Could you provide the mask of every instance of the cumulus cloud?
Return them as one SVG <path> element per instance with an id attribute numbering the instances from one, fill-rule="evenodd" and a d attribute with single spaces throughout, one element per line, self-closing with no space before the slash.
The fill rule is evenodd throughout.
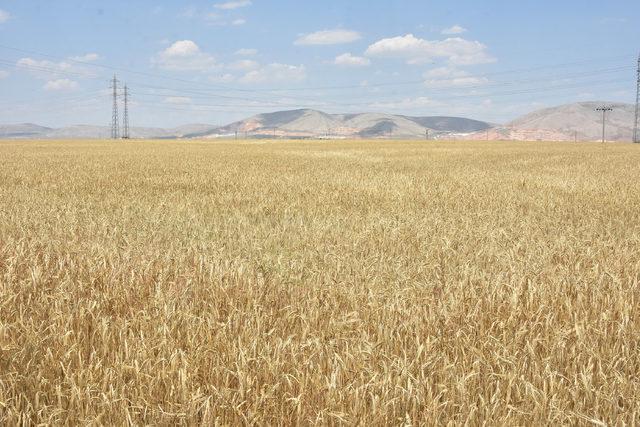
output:
<path id="1" fill-rule="evenodd" d="M 336 29 L 332 30 L 323 30 L 300 36 L 294 43 L 296 45 L 333 45 L 350 43 L 361 39 L 361 34 L 353 30 Z"/>
<path id="2" fill-rule="evenodd" d="M 75 89 L 78 87 L 78 83 L 72 80 L 64 78 L 66 79 L 59 79 L 47 81 L 43 88 L 48 91 L 70 91 Z"/>
<path id="3" fill-rule="evenodd" d="M 403 36 L 382 39 L 369 46 L 366 51 L 366 55 L 372 57 L 405 59 L 410 64 L 417 64 L 427 62 L 434 59 L 447 59 L 451 64 L 460 65 L 469 65 L 495 62 L 495 58 L 488 54 L 486 45 L 476 41 L 471 41 L 457 37 L 433 41 L 418 38 L 411 34 Z"/>
<path id="4" fill-rule="evenodd" d="M 334 60 L 335 65 L 356 67 L 361 66 L 366 66 L 370 65 L 370 59 L 363 57 L 355 56 L 350 53 L 346 53 L 336 57 Z"/>
<path id="5" fill-rule="evenodd" d="M 1 9 L 0 10 L 0 24 L 1 24 L 7 21 L 11 18 L 11 15 L 7 12 Z"/>
<path id="6" fill-rule="evenodd" d="M 451 88 L 488 84 L 488 79 L 484 77 L 473 76 L 466 72 L 453 67 L 439 67 L 428 71 L 423 74 L 425 81 L 425 85 L 432 88 Z"/>
<path id="7" fill-rule="evenodd" d="M 215 4 L 214 7 L 218 9 L 225 10 L 231 10 L 246 7 L 252 5 L 252 1 L 248 0 L 233 0 L 235 1 L 231 1 Z"/>
<path id="8" fill-rule="evenodd" d="M 214 68 L 216 64 L 214 57 L 207 53 L 202 51 L 196 43 L 190 40 L 181 40 L 175 42 L 157 55 L 153 60 L 154 64 L 163 69 L 181 71 L 205 71 Z"/>
<path id="9" fill-rule="evenodd" d="M 240 18 L 232 21 L 231 24 L 235 26 L 244 25 L 246 22 L 246 20 L 242 18 Z"/>
<path id="10" fill-rule="evenodd" d="M 306 70 L 303 64 L 298 66 L 278 63 L 272 63 L 255 70 L 249 71 L 237 81 L 250 84 L 272 82 L 280 82 L 284 81 L 288 82 L 303 81 L 306 77 Z"/>
<path id="11" fill-rule="evenodd" d="M 440 34 L 447 35 L 454 35 L 461 34 L 467 32 L 467 29 L 459 25 L 453 25 L 453 26 L 442 30 Z"/>
<path id="12" fill-rule="evenodd" d="M 257 54 L 258 52 L 258 50 L 257 49 L 247 48 L 243 48 L 238 50 L 235 52 L 235 55 L 244 56 L 252 56 Z"/>

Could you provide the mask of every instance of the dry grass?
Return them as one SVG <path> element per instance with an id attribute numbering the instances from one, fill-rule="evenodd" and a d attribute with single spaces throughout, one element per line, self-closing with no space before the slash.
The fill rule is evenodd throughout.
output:
<path id="1" fill-rule="evenodd" d="M 0 142 L 0 423 L 7 425 L 44 423 L 63 424 L 414 424 L 637 424 L 640 420 L 640 148 L 629 144 L 382 142 L 31 142 Z"/>

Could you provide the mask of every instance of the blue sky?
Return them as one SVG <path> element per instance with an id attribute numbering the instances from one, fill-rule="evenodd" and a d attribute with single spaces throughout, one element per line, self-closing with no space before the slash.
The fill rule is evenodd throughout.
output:
<path id="1" fill-rule="evenodd" d="M 109 79 L 114 73 L 131 88 L 131 125 L 168 127 L 188 123 L 222 124 L 257 113 L 294 108 L 314 108 L 329 112 L 356 112 L 375 111 L 413 115 L 455 115 L 502 123 L 534 109 L 582 100 L 633 101 L 635 97 L 635 63 L 640 47 L 640 1 L 496 1 L 407 1 L 343 0 L 306 1 L 278 0 L 158 1 L 0 0 L 0 123 L 32 122 L 45 125 L 93 124 L 106 125 L 110 120 Z"/>

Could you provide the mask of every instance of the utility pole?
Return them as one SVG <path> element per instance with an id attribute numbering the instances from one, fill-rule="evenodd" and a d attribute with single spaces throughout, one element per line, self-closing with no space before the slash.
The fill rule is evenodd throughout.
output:
<path id="1" fill-rule="evenodd" d="M 124 86 L 124 99 L 123 122 L 123 129 L 122 138 L 124 139 L 128 139 L 130 138 L 129 131 L 129 126 L 128 103 L 128 88 L 126 84 Z"/>
<path id="2" fill-rule="evenodd" d="M 606 142 L 605 141 L 605 133 L 606 113 L 614 110 L 612 109 L 614 108 L 607 106 L 601 106 L 596 109 L 596 111 L 601 111 L 602 113 L 602 143 Z"/>
<path id="3" fill-rule="evenodd" d="M 635 115 L 634 130 L 633 143 L 640 143 L 640 126 L 639 122 L 640 118 L 640 54 L 638 58 L 637 73 L 637 89 L 635 109 Z"/>
<path id="4" fill-rule="evenodd" d="M 425 129 L 425 139 L 428 140 L 429 140 L 429 129 Z"/>
<path id="5" fill-rule="evenodd" d="M 577 131 L 574 130 L 574 142 L 578 143 L 577 142 Z"/>
<path id="6" fill-rule="evenodd" d="M 111 139 L 118 139 L 119 135 L 119 128 L 118 130 L 119 123 L 118 116 L 117 93 L 117 83 L 118 81 L 114 73 L 113 79 L 111 85 L 113 96 L 112 118 L 111 129 Z"/>

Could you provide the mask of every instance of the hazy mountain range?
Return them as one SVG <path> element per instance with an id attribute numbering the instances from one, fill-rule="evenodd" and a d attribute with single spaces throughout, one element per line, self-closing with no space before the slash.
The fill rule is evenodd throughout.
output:
<path id="1" fill-rule="evenodd" d="M 575 139 L 582 140 L 600 140 L 602 136 L 602 113 L 595 111 L 599 106 L 606 105 L 612 107 L 613 111 L 607 113 L 606 120 L 606 139 L 612 141 L 631 141 L 633 137 L 633 128 L 635 116 L 635 106 L 631 104 L 598 102 L 582 102 L 538 110 L 521 117 L 503 126 L 496 126 L 489 130 L 489 139 L 526 140 L 541 140 L 570 141 Z M 477 133 L 468 137 L 472 139 L 481 139 L 486 136 L 481 133 Z"/>
<path id="2" fill-rule="evenodd" d="M 581 102 L 535 111 L 502 126 L 465 118 L 438 116 L 418 117 L 377 113 L 345 114 L 330 114 L 315 110 L 303 109 L 260 114 L 223 126 L 204 124 L 191 124 L 170 129 L 135 127 L 131 129 L 131 138 L 227 138 L 231 137 L 254 138 L 280 137 L 285 138 L 385 138 L 422 139 L 426 137 L 447 139 L 573 140 L 576 136 L 580 140 L 597 140 L 601 138 L 602 115 L 594 110 L 601 105 L 610 105 L 614 110 L 607 115 L 607 140 L 630 141 L 633 133 L 634 106 L 630 104 L 595 102 Z M 0 125 L 0 138 L 43 138 L 54 139 L 83 138 L 110 138 L 110 128 L 106 126 L 79 125 L 53 129 L 33 124 Z"/>
<path id="3" fill-rule="evenodd" d="M 109 126 L 77 125 L 59 128 L 44 127 L 35 124 L 25 123 L 19 124 L 0 125 L 0 138 L 34 138 L 57 139 L 79 139 L 83 138 L 94 139 L 110 138 L 111 134 L 111 130 Z M 191 124 L 169 129 L 146 127 L 132 127 L 130 131 L 132 138 L 166 138 L 171 139 L 189 137 L 187 135 L 205 133 L 215 130 L 217 127 L 213 125 L 201 124 Z"/>
<path id="4" fill-rule="evenodd" d="M 425 138 L 427 130 L 433 135 L 441 133 L 447 133 L 474 132 L 487 129 L 492 126 L 485 122 L 463 118 L 453 117 L 415 117 L 376 113 L 346 114 L 328 114 L 320 111 L 305 109 L 260 114 L 207 132 L 203 132 L 199 136 L 208 138 L 235 135 L 236 131 L 242 136 L 250 135 L 261 137 L 279 136 L 284 137 L 379 138 Z"/>

